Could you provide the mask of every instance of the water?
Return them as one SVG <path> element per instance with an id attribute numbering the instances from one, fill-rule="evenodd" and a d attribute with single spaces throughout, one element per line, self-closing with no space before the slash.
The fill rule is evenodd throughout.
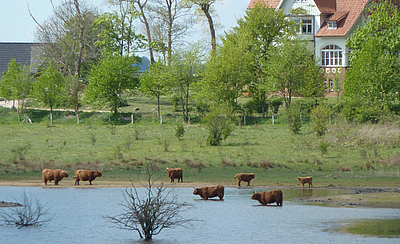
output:
<path id="1" fill-rule="evenodd" d="M 386 238 L 354 234 L 347 234 L 341 231 L 337 231 L 343 224 L 359 220 L 382 220 L 396 218 L 400 219 L 400 209 L 334 208 L 308 205 L 289 199 L 310 195 L 325 195 L 329 190 L 305 190 L 283 189 L 284 200 L 283 207 L 267 206 L 260 206 L 257 201 L 250 199 L 254 190 L 261 191 L 270 189 L 248 189 L 226 188 L 224 201 L 205 201 L 192 194 L 194 188 L 175 188 L 174 192 L 178 197 L 179 202 L 186 202 L 191 204 L 195 207 L 182 214 L 187 218 L 196 219 L 189 228 L 164 229 L 160 234 L 153 237 L 153 243 L 167 244 L 178 243 L 264 243 L 399 243 L 400 238 Z M 103 216 L 113 216 L 122 213 L 123 193 L 125 188 L 102 188 L 78 187 L 74 188 L 38 187 L 27 188 L 19 187 L 6 187 L 0 186 L 0 200 L 7 201 L 14 201 L 13 197 L 20 198 L 24 191 L 28 196 L 32 195 L 40 199 L 41 203 L 46 204 L 53 219 L 46 226 L 23 228 L 19 229 L 14 226 L 0 226 L 0 243 L 135 243 L 142 242 L 136 232 L 116 228 Z M 143 193 L 145 189 L 139 188 L 139 194 Z"/>

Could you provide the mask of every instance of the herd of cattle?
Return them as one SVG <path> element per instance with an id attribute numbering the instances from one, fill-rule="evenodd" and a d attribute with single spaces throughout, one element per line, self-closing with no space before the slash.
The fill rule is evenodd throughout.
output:
<path id="1" fill-rule="evenodd" d="M 265 205 L 276 202 L 277 206 L 282 206 L 283 199 L 283 195 L 281 190 L 272 190 L 259 193 L 254 193 L 250 199 L 258 200 L 260 204 Z M 196 188 L 192 194 L 197 195 L 206 200 L 210 198 L 217 197 L 222 200 L 224 196 L 224 186 L 220 185 L 205 187 L 200 188 Z M 42 171 L 43 181 L 46 186 L 48 181 L 54 181 L 55 185 L 57 185 L 64 178 L 70 177 L 69 176 L 68 172 L 58 169 L 45 169 Z M 92 185 L 92 181 L 96 179 L 96 177 L 101 177 L 102 175 L 101 171 L 87 170 L 79 169 L 75 171 L 75 177 L 72 178 L 75 179 L 75 185 L 79 185 L 79 180 L 85 181 L 89 181 L 90 185 Z M 176 178 L 179 182 L 183 182 L 183 172 L 182 168 L 167 168 L 168 177 L 170 178 L 170 182 L 173 183 Z M 255 173 L 237 173 L 234 178 L 238 180 L 238 186 L 240 186 L 241 181 L 247 182 L 247 186 L 250 186 L 250 181 L 255 178 Z M 312 175 L 307 177 L 299 177 L 297 178 L 304 188 L 304 184 L 307 184 L 312 187 Z"/>
<path id="2" fill-rule="evenodd" d="M 55 185 L 59 185 L 57 184 L 64 178 L 70 177 L 67 171 L 65 171 L 58 169 L 44 169 L 42 172 L 43 181 L 46 186 L 48 181 L 50 182 L 54 180 Z M 96 179 L 97 177 L 101 177 L 102 175 L 101 171 L 98 171 L 88 170 L 79 169 L 75 171 L 75 177 L 72 178 L 75 179 L 75 185 L 79 185 L 80 180 L 85 181 L 89 181 L 90 185 L 92 185 L 92 181 Z"/>

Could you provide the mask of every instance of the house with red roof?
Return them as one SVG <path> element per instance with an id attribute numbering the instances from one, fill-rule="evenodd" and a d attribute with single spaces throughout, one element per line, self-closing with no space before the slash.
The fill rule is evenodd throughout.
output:
<path id="1" fill-rule="evenodd" d="M 320 64 L 322 72 L 326 73 L 327 96 L 336 96 L 337 85 L 344 77 L 346 70 L 349 66 L 349 56 L 350 50 L 345 45 L 346 40 L 357 30 L 358 26 L 363 26 L 367 17 L 366 10 L 372 0 L 251 0 L 248 6 L 248 10 L 252 8 L 258 3 L 278 10 L 282 10 L 289 18 L 293 19 L 300 24 L 299 34 L 308 39 L 313 43 L 315 55 Z M 300 15 L 291 15 L 290 10 L 302 8 Z"/>

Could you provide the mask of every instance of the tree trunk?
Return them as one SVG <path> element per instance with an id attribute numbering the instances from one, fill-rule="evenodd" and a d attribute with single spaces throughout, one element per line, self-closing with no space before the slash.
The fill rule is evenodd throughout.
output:
<path id="1" fill-rule="evenodd" d="M 150 64 L 152 64 L 155 62 L 153 52 L 152 44 L 152 40 L 151 29 L 146 16 L 144 9 L 146 4 L 147 4 L 147 0 L 146 0 L 143 5 L 140 0 L 139 0 L 136 2 L 140 10 L 140 20 L 145 26 L 147 36 L 149 47 Z"/>
<path id="2" fill-rule="evenodd" d="M 208 21 L 211 37 L 211 44 L 212 50 L 216 50 L 216 36 L 214 27 L 213 22 L 213 20 L 209 12 L 210 4 L 206 3 L 201 3 L 200 5 L 201 9 L 204 13 Z"/>

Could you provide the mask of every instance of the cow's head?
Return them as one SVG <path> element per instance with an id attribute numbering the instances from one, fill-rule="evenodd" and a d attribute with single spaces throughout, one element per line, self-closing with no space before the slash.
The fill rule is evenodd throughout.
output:
<path id="1" fill-rule="evenodd" d="M 65 178 L 69 177 L 69 175 L 67 171 L 62 171 L 62 177 L 66 177 Z"/>
<path id="2" fill-rule="evenodd" d="M 101 171 L 96 171 L 96 175 L 97 177 L 101 177 L 102 175 Z"/>
<path id="3" fill-rule="evenodd" d="M 260 193 L 254 193 L 251 198 L 251 199 L 256 200 L 260 199 Z"/>
<path id="4" fill-rule="evenodd" d="M 201 195 L 202 193 L 202 188 L 195 188 L 194 192 L 192 193 L 195 195 Z"/>

